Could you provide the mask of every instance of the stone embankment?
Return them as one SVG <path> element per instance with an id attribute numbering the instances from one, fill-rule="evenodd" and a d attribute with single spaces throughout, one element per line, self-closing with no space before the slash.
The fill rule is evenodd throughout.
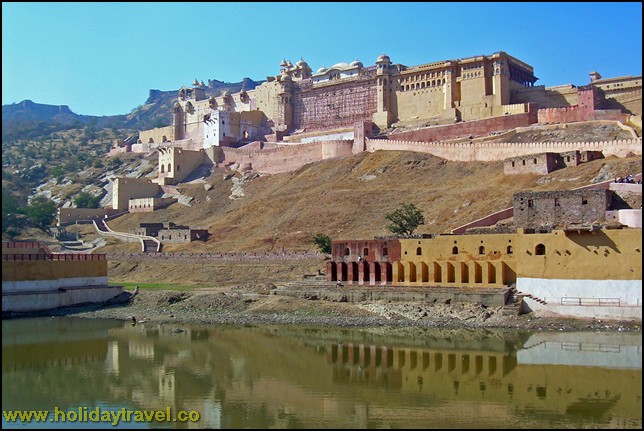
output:
<path id="1" fill-rule="evenodd" d="M 200 289 L 187 292 L 139 289 L 134 292 L 125 292 L 117 299 L 101 306 L 92 305 L 57 310 L 48 314 L 88 318 L 106 318 L 132 321 L 132 317 L 145 324 L 171 323 L 221 324 L 234 325 L 279 324 L 317 326 L 356 327 L 382 327 L 507 328 L 517 330 L 548 331 L 622 331 L 641 332 L 641 321 L 605 321 L 597 319 L 572 319 L 559 316 L 528 314 L 518 315 L 504 315 L 503 306 L 488 306 L 472 302 L 395 301 L 383 300 L 355 302 L 340 302 L 310 298 L 309 299 L 270 294 L 277 288 L 269 283 L 238 286 L 230 289 Z"/>

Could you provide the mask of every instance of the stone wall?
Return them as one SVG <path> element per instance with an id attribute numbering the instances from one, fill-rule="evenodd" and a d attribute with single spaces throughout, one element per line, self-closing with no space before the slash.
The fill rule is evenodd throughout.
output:
<path id="1" fill-rule="evenodd" d="M 173 127 L 168 125 L 167 127 L 163 127 L 146 130 L 139 132 L 139 136 L 138 143 L 162 143 L 174 140 Z"/>
<path id="2" fill-rule="evenodd" d="M 160 193 L 160 186 L 148 179 L 120 178 L 115 178 L 113 186 L 113 208 L 119 211 L 127 211 L 129 207 L 129 200 L 135 198 L 145 198 L 155 196 Z"/>
<path id="3" fill-rule="evenodd" d="M 293 97 L 293 128 L 298 129 L 317 130 L 332 129 L 351 126 L 358 122 L 371 120 L 372 114 L 376 112 L 376 88 L 374 79 L 367 80 L 352 80 L 348 82 L 343 82 L 330 86 L 322 86 L 316 87 L 296 93 Z"/>
<path id="4" fill-rule="evenodd" d="M 87 222 L 94 220 L 102 219 L 121 212 L 120 210 L 111 208 L 59 208 L 57 212 L 58 213 L 57 222 L 57 226 L 64 226 L 70 224 L 84 221 Z"/>
<path id="5" fill-rule="evenodd" d="M 513 129 L 517 127 L 524 127 L 538 122 L 537 110 L 529 105 L 528 112 L 520 114 L 511 114 L 493 118 L 464 122 L 448 125 L 430 127 L 416 130 L 390 134 L 388 139 L 432 142 L 430 141 L 441 141 L 459 137 L 474 136 L 483 136 L 495 131 Z"/>
<path id="6" fill-rule="evenodd" d="M 565 190 L 538 192 L 520 192 L 514 194 L 514 209 L 513 213 L 515 226 L 519 228 L 527 228 L 532 229 L 549 228 L 571 224 L 590 224 L 605 221 L 606 212 L 610 207 L 612 192 L 605 189 L 583 189 L 581 190 Z"/>
<path id="7" fill-rule="evenodd" d="M 642 138 L 624 140 L 588 142 L 539 142 L 505 143 L 475 142 L 469 143 L 404 141 L 381 139 L 367 139 L 367 151 L 387 150 L 410 151 L 428 153 L 448 160 L 459 161 L 495 161 L 525 155 L 549 152 L 559 153 L 576 150 L 583 151 L 602 151 L 604 155 L 609 156 L 625 157 L 633 154 L 642 155 Z"/>
<path id="8" fill-rule="evenodd" d="M 225 163 L 238 163 L 240 166 L 250 164 L 253 170 L 264 173 L 276 173 L 292 171 L 298 169 L 308 163 L 317 162 L 327 158 L 347 156 L 352 154 L 352 141 L 329 141 L 325 142 L 315 142 L 307 144 L 292 144 L 276 146 L 269 148 L 247 150 L 243 148 L 237 149 L 224 147 Z"/>

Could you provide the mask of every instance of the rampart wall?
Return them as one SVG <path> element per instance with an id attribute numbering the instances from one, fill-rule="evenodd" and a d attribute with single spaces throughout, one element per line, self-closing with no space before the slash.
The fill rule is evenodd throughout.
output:
<path id="1" fill-rule="evenodd" d="M 28 283 L 31 290 L 49 290 L 61 287 L 100 285 L 107 285 L 107 262 L 105 254 L 50 254 L 46 255 L 40 254 L 20 254 L 12 255 L 3 255 L 2 275 L 3 285 L 3 293 L 15 291 L 23 284 Z"/>
<path id="2" fill-rule="evenodd" d="M 569 151 L 602 151 L 605 156 L 625 157 L 630 154 L 642 155 L 642 138 L 635 139 L 589 142 L 542 142 L 508 143 L 473 142 L 459 143 L 405 141 L 381 139 L 367 139 L 367 151 L 386 150 L 411 151 L 427 153 L 453 161 L 496 161 L 531 154 L 551 152 L 558 153 Z"/>
<path id="3" fill-rule="evenodd" d="M 162 143 L 174 140 L 173 126 L 168 126 L 141 131 L 140 130 L 138 143 Z"/>
<path id="4" fill-rule="evenodd" d="M 292 144 L 269 148 L 249 150 L 242 148 L 237 149 L 224 147 L 225 163 L 236 163 L 241 166 L 250 164 L 253 170 L 265 173 L 276 173 L 293 171 L 309 163 L 320 161 L 324 159 L 351 155 L 353 142 L 348 140 L 337 141 L 315 142 L 307 144 Z"/>
<path id="5" fill-rule="evenodd" d="M 517 114 L 512 114 L 485 119 L 440 126 L 435 126 L 422 129 L 391 134 L 390 139 L 400 140 L 421 141 L 441 141 L 458 137 L 469 136 L 483 136 L 495 131 L 513 129 L 517 127 L 524 127 L 538 122 L 538 118 L 537 111 L 533 105 L 529 103 L 528 112 Z"/>
<path id="6" fill-rule="evenodd" d="M 63 226 L 81 221 L 88 221 L 96 220 L 119 213 L 121 210 L 110 208 L 58 208 L 58 226 Z"/>

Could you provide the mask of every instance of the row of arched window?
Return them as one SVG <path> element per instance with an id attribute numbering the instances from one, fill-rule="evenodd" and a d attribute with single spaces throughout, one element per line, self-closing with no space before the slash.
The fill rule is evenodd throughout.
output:
<path id="1" fill-rule="evenodd" d="M 405 91 L 416 90 L 434 87 L 440 86 L 445 84 L 446 80 L 442 78 L 442 82 L 439 78 L 439 80 L 435 80 L 427 82 L 421 82 L 413 84 L 403 85 L 401 85 L 401 91 Z"/>
<path id="2" fill-rule="evenodd" d="M 537 244 L 534 251 L 535 255 L 545 255 L 546 249 L 545 244 Z M 478 254 L 482 255 L 486 254 L 486 250 L 484 246 L 480 246 L 478 249 Z M 506 249 L 506 254 L 513 254 L 513 247 L 509 244 Z M 459 252 L 458 246 L 454 246 L 452 249 L 452 254 L 456 256 Z M 369 248 L 364 248 L 361 256 L 365 257 L 369 255 Z M 344 256 L 350 256 L 352 251 L 347 247 L 344 252 Z M 416 255 L 422 255 L 422 247 L 417 247 L 416 251 Z M 382 252 L 382 256 L 388 256 L 388 251 L 386 247 L 384 247 Z"/>
<path id="3" fill-rule="evenodd" d="M 167 173 L 169 173 L 172 171 L 172 167 L 171 163 L 168 163 L 167 166 Z M 165 166 L 164 164 L 160 164 L 160 172 L 163 173 L 165 172 Z M 179 171 L 180 171 L 180 165 L 177 165 L 176 170 Z"/>

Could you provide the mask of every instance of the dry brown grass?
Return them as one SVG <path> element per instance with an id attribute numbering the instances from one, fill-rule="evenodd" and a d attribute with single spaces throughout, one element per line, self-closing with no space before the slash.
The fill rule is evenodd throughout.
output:
<path id="1" fill-rule="evenodd" d="M 155 213 L 127 214 L 108 223 L 114 230 L 127 231 L 143 222 L 161 222 L 166 221 L 208 229 L 210 236 L 206 242 L 199 241 L 188 244 L 164 244 L 164 251 L 186 251 L 193 252 L 278 251 L 282 246 L 288 251 L 316 250 L 312 237 L 319 233 L 328 235 L 333 239 L 372 239 L 375 235 L 388 235 L 386 215 L 404 203 L 412 203 L 422 210 L 426 221 L 416 233 L 443 233 L 493 212 L 512 206 L 513 194 L 520 191 L 570 189 L 590 184 L 600 171 L 608 179 L 621 175 L 641 172 L 642 156 L 622 158 L 611 157 L 564 169 L 545 175 L 503 175 L 503 162 L 452 162 L 427 154 L 399 151 L 377 151 L 307 165 L 293 172 L 258 177 L 244 186 L 245 196 L 236 200 L 230 200 L 232 182 L 223 178 L 232 171 L 222 167 L 213 169 L 213 173 L 204 180 L 214 187 L 206 192 L 203 183 L 179 185 L 180 192 L 195 198 L 190 207 L 176 203 Z M 569 125 L 566 129 L 554 131 L 545 128 L 542 136 L 535 130 L 515 135 L 514 139 L 522 141 L 546 139 L 580 141 L 619 136 L 619 132 L 604 125 L 582 128 Z M 123 250 L 138 251 L 136 244 L 112 241 L 99 252 Z M 92 232 L 84 228 L 85 239 L 92 239 Z"/>

